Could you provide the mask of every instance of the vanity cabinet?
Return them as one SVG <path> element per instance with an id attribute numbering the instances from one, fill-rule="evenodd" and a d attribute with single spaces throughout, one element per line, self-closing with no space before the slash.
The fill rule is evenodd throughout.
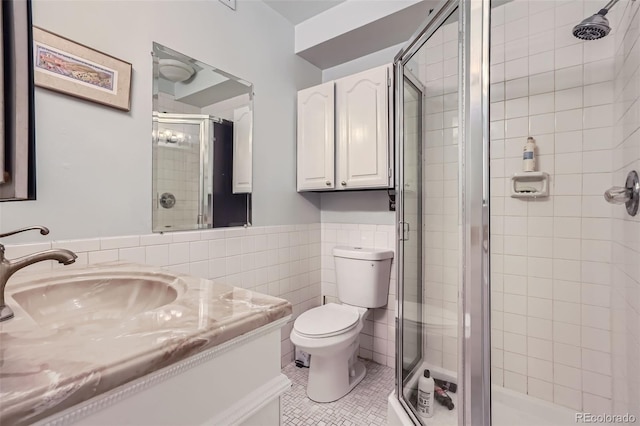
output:
<path id="1" fill-rule="evenodd" d="M 297 155 L 297 191 L 316 191 L 385 188 L 392 186 L 392 163 L 389 132 L 390 112 L 390 66 L 383 66 L 309 88 L 298 92 Z"/>

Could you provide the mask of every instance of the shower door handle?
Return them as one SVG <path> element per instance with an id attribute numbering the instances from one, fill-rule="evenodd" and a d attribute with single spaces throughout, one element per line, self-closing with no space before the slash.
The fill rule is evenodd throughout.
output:
<path id="1" fill-rule="evenodd" d="M 408 222 L 400 221 L 399 222 L 401 234 L 400 241 L 408 241 L 409 239 L 409 234 L 410 226 Z"/>

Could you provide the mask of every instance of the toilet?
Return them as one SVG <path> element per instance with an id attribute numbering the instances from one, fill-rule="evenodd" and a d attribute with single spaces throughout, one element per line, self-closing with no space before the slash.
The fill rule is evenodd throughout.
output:
<path id="1" fill-rule="evenodd" d="M 333 249 L 335 264 L 338 298 L 342 304 L 330 303 L 309 310 L 300 315 L 294 323 L 290 338 L 295 346 L 311 355 L 307 388 L 307 394 L 310 399 L 317 402 L 331 402 L 339 399 L 348 393 L 364 378 L 366 371 L 364 364 L 357 359 L 359 344 L 359 336 L 369 309 L 387 305 L 393 251 L 369 248 L 338 246 Z"/>

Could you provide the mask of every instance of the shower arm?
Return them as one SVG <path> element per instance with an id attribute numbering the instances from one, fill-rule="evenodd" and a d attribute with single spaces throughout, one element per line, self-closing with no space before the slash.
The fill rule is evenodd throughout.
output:
<path id="1" fill-rule="evenodd" d="M 608 12 L 619 0 L 611 0 L 597 13 L 603 16 L 607 14 Z"/>

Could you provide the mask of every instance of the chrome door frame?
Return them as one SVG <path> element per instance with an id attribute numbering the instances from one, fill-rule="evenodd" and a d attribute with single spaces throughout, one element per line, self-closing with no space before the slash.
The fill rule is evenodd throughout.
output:
<path id="1" fill-rule="evenodd" d="M 405 78 L 421 93 L 420 106 L 420 112 L 424 115 L 425 107 L 425 92 L 426 88 L 412 72 L 408 71 L 408 73 L 402 72 L 401 76 L 400 89 L 402 93 L 401 100 L 403 106 L 402 113 L 404 113 L 404 90 Z M 402 324 L 396 326 L 396 342 L 399 342 L 400 347 L 396 346 L 396 362 L 400 376 L 404 370 L 403 339 L 404 322 L 400 320 L 404 317 L 399 315 L 396 322 Z M 396 168 L 396 170 L 401 170 L 402 178 L 401 186 L 403 190 L 396 192 L 399 196 L 396 206 L 396 210 L 401 212 L 401 218 L 404 219 L 404 191 L 405 186 L 404 175 L 404 166 L 400 169 Z M 404 263 L 404 245 L 400 243 L 407 240 L 404 239 L 404 227 L 405 221 L 398 221 L 399 233 L 399 237 L 396 246 L 396 250 L 402 250 L 402 255 L 400 258 Z M 398 146 L 400 155 L 396 155 L 396 163 L 400 164 L 403 160 L 404 156 L 404 145 Z M 397 272 L 404 280 L 404 267 L 399 262 L 396 266 Z M 421 147 L 424 142 L 424 126 L 421 122 L 420 129 L 420 141 Z M 402 293 L 399 300 L 404 301 L 404 287 L 396 291 L 396 294 Z M 412 374 L 414 374 L 421 365 L 420 361 L 412 367 Z M 424 275 L 424 265 L 421 263 L 421 270 L 418 276 L 422 281 Z M 421 204 L 419 214 L 420 225 L 423 225 L 421 217 L 424 213 Z M 402 390 L 402 380 L 396 377 L 396 383 L 400 383 L 397 392 Z M 404 138 L 404 122 L 399 127 L 401 127 L 402 138 Z M 398 310 L 404 308 L 403 304 L 397 301 Z M 422 231 L 420 226 L 420 231 L 418 237 L 422 244 Z M 424 339 L 422 339 L 420 348 L 421 356 L 424 343 Z M 417 247 L 421 257 L 423 253 L 422 247 Z M 422 148 L 420 148 L 421 154 L 423 155 Z M 420 314 L 424 313 L 421 308 Z M 421 326 L 423 333 L 425 329 Z M 421 174 L 420 179 L 422 179 L 422 172 Z M 398 157 L 402 154 L 402 158 Z M 402 203 L 399 207 L 398 203 Z M 397 282 L 399 287 L 399 279 Z M 422 197 L 420 201 L 422 204 Z"/>
<path id="2" fill-rule="evenodd" d="M 462 318 L 464 339 L 460 342 L 464 359 L 459 360 L 463 379 L 464 425 L 491 425 L 491 386 L 490 281 L 489 178 L 489 95 L 490 0 L 462 1 L 461 31 L 464 35 L 461 49 L 463 80 L 460 100 L 461 138 L 463 144 L 460 153 L 460 183 L 463 190 L 461 210 L 463 267 L 461 284 L 463 309 Z"/>
<path id="3" fill-rule="evenodd" d="M 403 214 L 404 171 L 402 166 L 403 150 L 403 67 L 425 42 L 446 20 L 456 8 L 460 8 L 459 31 L 463 36 L 459 46 L 460 69 L 459 76 L 459 143 L 460 261 L 459 319 L 459 359 L 458 371 L 463 390 L 460 396 L 462 409 L 458 419 L 459 426 L 491 426 L 490 331 L 489 196 L 489 70 L 490 0 L 447 0 L 438 5 L 420 28 L 394 58 L 396 161 L 397 179 L 396 184 L 398 225 L 396 247 L 399 261 L 397 269 L 396 370 L 396 396 L 408 415 L 416 425 L 420 423 L 403 398 L 401 374 L 402 370 L 403 300 Z"/>

